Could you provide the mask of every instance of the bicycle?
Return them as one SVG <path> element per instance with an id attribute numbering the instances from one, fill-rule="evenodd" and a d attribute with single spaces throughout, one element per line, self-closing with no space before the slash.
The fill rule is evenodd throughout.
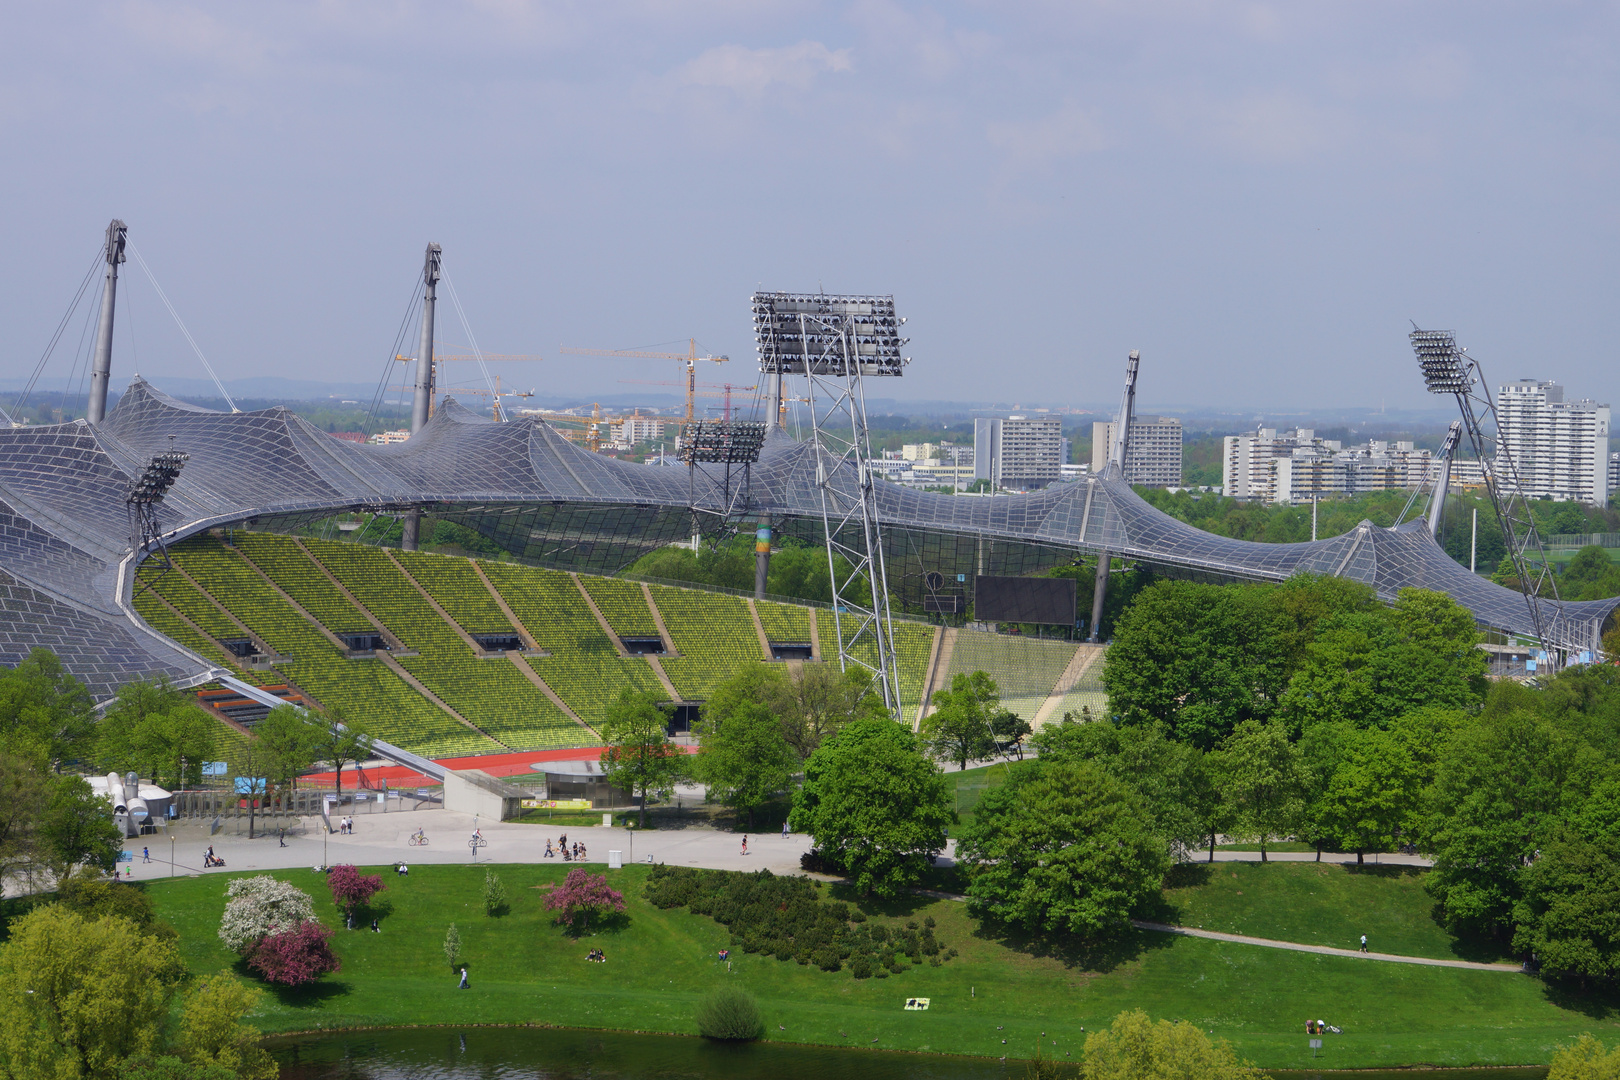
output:
<path id="1" fill-rule="evenodd" d="M 429 841 L 423 832 L 419 831 L 418 833 L 411 835 L 408 839 L 408 846 L 428 846 Z"/>

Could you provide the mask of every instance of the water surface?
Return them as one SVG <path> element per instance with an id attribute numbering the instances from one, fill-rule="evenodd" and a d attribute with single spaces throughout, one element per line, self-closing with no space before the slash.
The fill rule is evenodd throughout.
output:
<path id="1" fill-rule="evenodd" d="M 267 1044 L 282 1065 L 281 1080 L 578 1080 L 1023 1080 L 1029 1073 L 1028 1062 L 765 1043 L 739 1045 L 715 1044 L 698 1038 L 560 1029 L 498 1028 L 435 1028 L 345 1032 L 271 1040 Z M 1544 1080 L 1546 1068 L 1498 1069 L 1383 1070 L 1271 1072 L 1281 1080 Z"/>

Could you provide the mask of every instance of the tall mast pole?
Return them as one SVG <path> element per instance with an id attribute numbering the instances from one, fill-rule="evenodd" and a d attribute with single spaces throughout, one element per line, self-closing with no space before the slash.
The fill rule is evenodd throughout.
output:
<path id="1" fill-rule="evenodd" d="M 105 417 L 110 375 L 118 267 L 125 259 L 127 227 L 123 221 L 114 219 L 107 228 L 105 247 L 106 271 L 103 297 L 91 374 L 87 419 L 90 423 L 101 423 Z"/>
<path id="2" fill-rule="evenodd" d="M 414 387 L 410 433 L 414 436 L 424 428 L 430 417 L 435 390 L 433 349 L 436 296 L 436 285 L 440 277 L 441 247 L 436 243 L 429 243 L 426 249 L 423 274 L 424 292 L 421 328 Z M 421 512 L 419 508 L 408 511 L 402 524 L 402 549 L 410 551 L 418 550 Z"/>
<path id="3" fill-rule="evenodd" d="M 431 242 L 426 249 L 423 275 L 425 287 L 411 421 L 411 433 L 416 435 L 426 424 L 430 416 L 434 394 L 433 349 L 436 294 L 436 285 L 440 275 L 441 247 Z"/>
<path id="4" fill-rule="evenodd" d="M 1117 468 L 1122 480 L 1128 450 L 1129 430 L 1134 410 L 1134 397 L 1139 365 L 1139 352 L 1134 350 L 1127 355 L 1126 376 L 1121 405 L 1104 472 Z M 1095 577 L 1089 641 L 1097 644 L 1100 640 L 1100 624 L 1105 605 L 1110 573 L 1110 558 L 1107 550 L 1099 551 Z"/>

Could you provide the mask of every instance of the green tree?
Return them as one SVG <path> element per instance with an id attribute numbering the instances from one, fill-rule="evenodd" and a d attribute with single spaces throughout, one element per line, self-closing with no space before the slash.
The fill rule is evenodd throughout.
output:
<path id="1" fill-rule="evenodd" d="M 331 764 L 336 774 L 336 793 L 341 798 L 341 771 L 344 764 L 360 762 L 371 758 L 373 738 L 365 724 L 351 718 L 337 708 L 330 708 L 323 712 L 311 712 L 307 714 L 308 721 L 319 726 L 319 738 L 314 742 L 316 758 Z M 269 767 L 271 755 L 267 752 L 260 764 L 261 768 Z"/>
<path id="2" fill-rule="evenodd" d="M 1135 1010 L 1118 1014 L 1108 1031 L 1094 1033 L 1086 1039 L 1081 1077 L 1085 1080 L 1162 1080 L 1169 1077 L 1195 1077 L 1199 1080 L 1264 1080 L 1265 1075 L 1251 1063 L 1238 1058 L 1226 1042 L 1210 1040 L 1205 1033 L 1187 1021 L 1151 1021 L 1144 1011 Z"/>
<path id="3" fill-rule="evenodd" d="M 40 864 L 39 832 L 43 808 L 49 797 L 50 783 L 30 760 L 0 751 L 0 885 L 15 875 L 30 875 Z"/>
<path id="4" fill-rule="evenodd" d="M 1558 578 L 1559 593 L 1564 600 L 1577 601 L 1602 599 L 1620 594 L 1620 565 L 1610 559 L 1608 550 L 1598 545 L 1588 545 L 1578 551 Z"/>
<path id="5" fill-rule="evenodd" d="M 38 832 L 44 860 L 59 877 L 81 864 L 94 866 L 108 873 L 115 872 L 117 859 L 124 837 L 112 819 L 111 808 L 105 798 L 94 793 L 86 781 L 76 776 L 60 776 L 53 780 Z"/>
<path id="6" fill-rule="evenodd" d="M 1606 1050 L 1603 1043 L 1589 1034 L 1583 1034 L 1574 1044 L 1557 1050 L 1551 1060 L 1547 1080 L 1620 1080 L 1620 1044 L 1612 1050 Z"/>
<path id="7" fill-rule="evenodd" d="M 133 770 L 175 790 L 200 783 L 204 763 L 215 758 L 221 727 L 216 719 L 197 706 L 191 695 L 172 686 L 165 678 L 124 683 L 98 726 L 97 748 L 102 768 L 117 771 Z"/>
<path id="8" fill-rule="evenodd" d="M 1318 723 L 1347 722 L 1357 727 L 1387 727 L 1404 714 L 1430 705 L 1462 710 L 1476 708 L 1484 697 L 1487 659 L 1477 646 L 1480 637 L 1470 614 L 1445 595 L 1425 590 L 1403 589 L 1394 607 L 1341 614 L 1322 620 L 1316 639 L 1306 647 L 1305 658 L 1289 683 L 1281 708 L 1296 734 Z"/>
<path id="9" fill-rule="evenodd" d="M 232 745 L 228 757 L 228 765 L 236 785 L 237 794 L 246 797 L 249 810 L 249 837 L 254 838 L 257 811 L 268 792 L 270 779 L 268 773 L 274 760 L 256 738 L 250 736 Z"/>
<path id="10" fill-rule="evenodd" d="M 764 704 L 748 703 L 735 708 L 722 721 L 709 721 L 695 765 L 696 775 L 707 785 L 708 797 L 745 813 L 752 828 L 756 809 L 790 788 L 793 776 L 800 766 L 800 759 L 783 736 L 781 721 Z"/>
<path id="11" fill-rule="evenodd" d="M 987 791 L 972 822 L 958 837 L 957 857 L 970 867 L 969 912 L 1041 934 L 1059 933 L 1094 939 L 1127 931 L 1131 914 L 1157 892 L 1170 863 L 1166 841 L 1150 832 L 1147 809 L 1131 788 L 1090 762 L 1033 761 L 1013 765 L 1007 784 Z"/>
<path id="12" fill-rule="evenodd" d="M 640 826 L 645 827 L 648 798 L 666 796 L 686 771 L 685 755 L 681 748 L 670 742 L 667 735 L 668 717 L 661 707 L 662 695 L 625 687 L 616 701 L 608 707 L 601 730 L 606 745 L 600 759 L 604 775 L 611 785 L 638 795 L 640 803 Z"/>
<path id="13" fill-rule="evenodd" d="M 123 1059 L 158 1050 L 172 996 L 185 971 L 174 945 L 140 933 L 131 923 L 119 918 L 88 919 L 57 904 L 39 907 L 11 924 L 9 940 L 0 949 L 0 1052 L 4 1053 L 6 1075 L 21 1080 L 60 1080 L 112 1076 Z"/>
<path id="14" fill-rule="evenodd" d="M 494 917 L 506 911 L 508 906 L 508 900 L 504 885 L 492 869 L 486 869 L 486 874 L 483 893 L 483 902 L 487 916 Z"/>
<path id="15" fill-rule="evenodd" d="M 1259 843 L 1262 862 L 1268 861 L 1267 844 L 1290 834 L 1301 823 L 1303 782 L 1297 751 L 1280 724 L 1248 720 L 1239 724 L 1221 747 L 1218 764 L 1221 789 L 1230 806 L 1233 835 Z"/>
<path id="16" fill-rule="evenodd" d="M 1543 971 L 1551 975 L 1578 978 L 1583 984 L 1589 979 L 1611 979 L 1620 967 L 1620 840 L 1606 836 L 1595 839 L 1583 836 L 1570 826 L 1558 825 L 1549 841 L 1522 875 L 1522 894 L 1514 907 L 1513 949 L 1536 957 Z"/>
<path id="17" fill-rule="evenodd" d="M 816 750 L 806 763 L 804 782 L 795 794 L 791 820 L 794 830 L 811 834 L 816 849 L 843 867 L 862 895 L 896 896 L 915 883 L 945 844 L 946 829 L 954 819 L 951 798 L 939 768 L 921 752 L 911 731 L 889 719 L 854 721 Z"/>
<path id="18" fill-rule="evenodd" d="M 1331 776 L 1312 817 L 1319 828 L 1342 848 L 1356 851 L 1358 865 L 1363 864 L 1366 850 L 1389 850 L 1397 835 L 1411 828 L 1421 794 L 1421 777 L 1418 766 L 1403 741 L 1390 732 L 1374 729 L 1351 734 L 1345 752 Z"/>
<path id="19" fill-rule="evenodd" d="M 935 692 L 932 698 L 933 710 L 922 721 L 922 732 L 929 748 L 935 755 L 955 762 L 964 771 L 967 761 L 984 759 L 996 751 L 990 726 L 992 717 L 999 712 L 999 696 L 996 684 L 985 671 L 954 674 L 949 689 Z"/>
<path id="20" fill-rule="evenodd" d="M 868 672 L 855 666 L 841 671 L 835 663 L 803 663 L 786 674 L 788 701 L 778 715 L 782 717 L 784 736 L 802 759 L 808 758 L 821 743 L 855 720 L 887 718 L 888 714 Z"/>
<path id="21" fill-rule="evenodd" d="M 1175 738 L 1208 749 L 1216 745 L 1241 721 L 1270 717 L 1286 684 L 1286 624 L 1263 586 L 1219 586 L 1163 579 L 1144 590 L 1120 620 L 1104 662 L 1103 680 L 1111 712 L 1126 724 L 1162 723 Z"/>
<path id="22" fill-rule="evenodd" d="M 1067 717 L 1062 723 L 1046 725 L 1033 741 L 1043 760 L 1092 762 L 1132 788 L 1140 798 L 1153 833 L 1188 850 L 1208 841 L 1213 849 L 1215 835 L 1226 827 L 1219 793 L 1204 753 L 1195 747 L 1171 740 L 1162 724 L 1135 726 L 1077 722 Z"/>
<path id="23" fill-rule="evenodd" d="M 88 757 L 93 749 L 96 732 L 93 700 L 87 690 L 70 674 L 52 651 L 37 647 L 13 669 L 0 669 L 0 751 L 22 757 L 47 770 L 58 771 L 64 762 Z"/>
<path id="24" fill-rule="evenodd" d="M 449 927 L 443 945 L 443 950 L 451 968 L 460 965 L 462 954 L 462 943 L 458 928 L 453 922 Z"/>
<path id="25" fill-rule="evenodd" d="M 1023 760 L 1025 740 L 1034 733 L 1030 723 L 1014 712 L 1005 708 L 1000 708 L 991 717 L 989 726 L 992 736 L 999 747 L 1003 749 L 1010 748 L 1015 750 L 1019 760 Z"/>
<path id="26" fill-rule="evenodd" d="M 1435 861 L 1424 886 L 1437 901 L 1441 920 L 1451 931 L 1507 936 L 1511 929 L 1513 908 L 1522 896 L 1523 873 L 1563 815 L 1566 791 L 1580 753 L 1577 742 L 1543 717 L 1513 702 L 1520 690 L 1494 693 L 1479 719 L 1456 733 L 1441 755 L 1429 793 L 1425 848 Z"/>
<path id="27" fill-rule="evenodd" d="M 311 768 L 318 757 L 330 744 L 331 732 L 323 721 L 292 705 L 282 705 L 272 709 L 253 729 L 263 757 L 265 773 L 270 781 L 284 785 L 295 781 L 297 777 Z M 346 754 L 350 747 L 343 747 Z"/>
<path id="28" fill-rule="evenodd" d="M 199 980 L 188 996 L 181 1017 L 178 1045 L 186 1061 L 196 1065 L 222 1067 L 243 1080 L 275 1080 L 279 1075 L 279 1065 L 261 1045 L 259 1031 L 242 1020 L 257 1007 L 263 992 L 223 973 Z"/>

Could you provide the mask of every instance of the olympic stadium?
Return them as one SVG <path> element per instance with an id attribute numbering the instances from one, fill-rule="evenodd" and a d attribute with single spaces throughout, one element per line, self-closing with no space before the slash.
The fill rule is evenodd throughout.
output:
<path id="1" fill-rule="evenodd" d="M 745 457 L 690 455 L 686 468 L 657 468 L 592 453 L 539 417 L 497 421 L 434 394 L 432 353 L 437 244 L 428 248 L 412 437 L 397 446 L 357 444 L 332 437 L 285 408 L 222 413 L 178 401 L 137 377 L 107 413 L 113 302 L 124 232 L 120 221 L 108 228 L 106 290 L 87 420 L 0 429 L 0 660 L 11 665 L 46 647 L 102 702 L 128 681 L 162 676 L 184 687 L 239 687 L 257 708 L 288 698 L 377 716 L 378 736 L 417 754 L 444 755 L 591 745 L 604 707 L 625 686 L 661 690 L 674 701 L 700 705 L 712 687 L 748 660 L 854 657 L 873 642 L 812 606 L 632 582 L 613 576 L 661 545 L 764 523 L 780 535 L 859 552 L 862 538 L 900 610 L 938 610 L 941 589 L 968 603 L 977 575 L 1019 576 L 1088 558 L 1126 560 L 1165 575 L 1276 582 L 1305 571 L 1363 581 L 1388 602 L 1409 586 L 1446 592 L 1471 611 L 1481 628 L 1593 653 L 1619 598 L 1532 609 L 1523 596 L 1472 574 L 1442 552 L 1421 519 L 1388 529 L 1365 521 L 1345 535 L 1311 543 L 1261 544 L 1212 536 L 1148 506 L 1122 477 L 1123 445 L 1099 474 L 1029 493 L 976 498 L 913 490 L 877 479 L 856 454 L 829 455 L 820 437 L 793 439 L 779 422 L 753 426 Z M 897 376 L 904 364 L 892 298 L 755 294 L 761 365 L 780 404 L 783 376 L 845 379 L 832 396 L 854 410 L 851 372 Z M 926 622 L 896 618 L 887 659 L 900 712 L 918 718 L 932 688 L 988 647 Z M 1096 652 L 1027 642 L 1006 662 L 1004 691 L 1031 720 L 1043 720 L 1096 686 Z M 415 552 L 414 527 L 424 513 L 475 530 L 515 557 L 499 563 Z M 406 551 L 312 537 L 308 526 L 344 513 L 403 517 Z M 1129 419 L 1138 358 L 1132 353 L 1120 418 Z M 829 502 L 861 511 L 828 516 Z"/>

